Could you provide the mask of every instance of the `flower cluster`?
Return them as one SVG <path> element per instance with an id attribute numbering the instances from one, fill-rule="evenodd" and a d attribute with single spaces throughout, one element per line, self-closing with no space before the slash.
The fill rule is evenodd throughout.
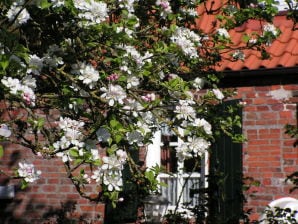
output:
<path id="1" fill-rule="evenodd" d="M 157 6 L 161 7 L 161 11 L 162 10 L 160 15 L 163 17 L 165 17 L 172 12 L 171 5 L 170 7 L 170 2 L 167 0 L 157 0 L 156 3 Z"/>
<path id="2" fill-rule="evenodd" d="M 125 151 L 124 151 L 120 149 L 116 151 L 114 155 L 109 156 L 105 156 L 102 158 L 103 164 L 95 171 L 91 177 L 93 179 L 98 183 L 103 185 L 106 186 L 108 191 L 120 191 L 123 184 L 122 177 L 122 173 L 123 167 L 126 162 L 127 155 Z"/>
<path id="3" fill-rule="evenodd" d="M 74 0 L 74 6 L 79 10 L 78 17 L 81 19 L 83 24 L 85 20 L 86 21 L 84 25 L 94 25 L 102 22 L 106 20 L 108 16 L 108 11 L 107 4 L 104 2 L 99 2 L 94 0 L 86 1 L 78 0 Z"/>
<path id="4" fill-rule="evenodd" d="M 201 137 L 188 137 L 187 141 L 176 147 L 176 154 L 179 161 L 183 161 L 186 159 L 188 159 L 194 157 L 202 156 L 210 146 L 211 144 L 210 142 Z"/>
<path id="5" fill-rule="evenodd" d="M 84 122 L 80 122 L 69 118 L 63 118 L 61 117 L 59 122 L 58 123 L 59 128 L 62 130 L 63 134 L 59 141 L 55 142 L 53 145 L 58 154 L 55 154 L 59 157 L 62 157 L 63 162 L 72 161 L 72 159 L 69 153 L 70 153 L 69 149 L 71 148 L 77 150 L 80 156 L 83 156 L 84 152 L 84 144 L 83 140 L 84 136 L 82 132 L 82 129 L 84 125 Z"/>
<path id="6" fill-rule="evenodd" d="M 172 36 L 171 38 L 172 42 L 178 45 L 185 55 L 190 57 L 193 58 L 197 58 L 198 56 L 198 47 L 201 46 L 201 37 L 193 31 L 192 31 L 187 28 L 182 27 L 178 27 L 175 32 Z"/>
<path id="7" fill-rule="evenodd" d="M 29 77 L 31 80 L 31 76 L 27 76 L 21 81 L 18 79 L 17 78 L 5 77 L 7 76 L 3 77 L 1 81 L 3 85 L 4 85 L 9 89 L 10 93 L 11 94 L 16 95 L 20 95 L 27 105 L 29 105 L 34 106 L 36 97 L 34 92 L 34 88 L 35 86 L 31 84 L 34 84 L 35 81 L 32 77 L 33 82 L 26 82 L 26 81 Z"/>

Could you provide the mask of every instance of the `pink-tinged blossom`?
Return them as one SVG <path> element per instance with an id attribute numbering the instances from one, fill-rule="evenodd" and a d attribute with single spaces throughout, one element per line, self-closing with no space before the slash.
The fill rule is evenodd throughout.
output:
<path id="1" fill-rule="evenodd" d="M 143 96 L 140 97 L 146 102 L 151 102 L 155 100 L 156 98 L 155 94 L 153 93 L 149 93 Z"/>
<path id="2" fill-rule="evenodd" d="M 172 13 L 171 5 L 170 4 L 168 0 L 157 0 L 156 3 L 156 5 L 161 7 L 162 11 L 161 13 L 161 17 L 165 18 L 168 14 Z"/>
<path id="3" fill-rule="evenodd" d="M 34 92 L 33 89 L 26 85 L 25 85 L 15 78 L 7 77 L 4 76 L 1 81 L 3 85 L 10 89 L 10 93 L 15 95 L 19 95 L 22 97 L 26 104 L 33 106 L 35 106 L 35 101 L 36 97 Z"/>
<path id="4" fill-rule="evenodd" d="M 41 171 L 38 170 L 36 171 L 33 164 L 25 163 L 26 162 L 22 163 L 21 162 L 17 165 L 19 165 L 19 167 L 17 171 L 18 172 L 18 176 L 24 178 L 25 181 L 28 182 L 32 183 L 39 179 L 40 174 L 41 176 Z"/>
<path id="5" fill-rule="evenodd" d="M 119 79 L 120 75 L 119 77 L 119 74 L 115 73 L 112 74 L 107 77 L 107 80 L 111 81 L 115 81 Z"/>

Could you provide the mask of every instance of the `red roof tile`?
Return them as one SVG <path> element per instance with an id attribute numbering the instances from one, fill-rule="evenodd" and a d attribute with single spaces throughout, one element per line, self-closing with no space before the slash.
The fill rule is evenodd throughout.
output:
<path id="1" fill-rule="evenodd" d="M 246 69 L 254 69 L 265 68 L 272 69 L 278 67 L 294 67 L 298 66 L 298 30 L 293 30 L 293 22 L 287 19 L 285 15 L 278 15 L 273 19 L 273 24 L 281 30 L 281 35 L 271 45 L 266 47 L 266 49 L 269 53 L 271 57 L 270 59 L 262 60 L 260 52 L 258 52 L 251 50 L 244 50 L 245 56 L 246 57 L 244 62 L 240 61 L 232 61 L 227 58 L 231 58 L 230 53 L 225 53 L 223 56 L 224 59 L 220 65 L 216 67 L 216 70 L 231 70 L 236 71 Z M 219 9 L 222 5 L 222 1 L 215 1 L 207 0 L 204 8 L 201 4 L 198 8 L 199 17 L 196 24 L 199 29 L 206 33 L 211 33 L 216 31 L 215 23 L 216 19 L 216 9 Z M 251 20 L 241 26 L 229 31 L 234 47 L 244 45 L 242 41 L 243 34 L 249 34 L 253 32 L 260 31 L 262 25 L 259 21 Z M 206 9 L 213 9 L 215 13 L 206 13 Z M 213 5 L 211 7 L 212 1 Z"/>

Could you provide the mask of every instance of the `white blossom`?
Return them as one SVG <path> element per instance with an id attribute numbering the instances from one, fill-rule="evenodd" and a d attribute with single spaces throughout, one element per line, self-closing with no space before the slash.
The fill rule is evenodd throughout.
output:
<path id="1" fill-rule="evenodd" d="M 33 73 L 35 75 L 39 75 L 43 67 L 43 59 L 39 57 L 35 54 L 33 55 L 29 55 L 29 63 L 27 71 L 27 73 Z"/>
<path id="2" fill-rule="evenodd" d="M 170 38 L 172 42 L 179 46 L 185 55 L 190 57 L 193 58 L 197 58 L 198 56 L 198 52 L 197 47 L 201 46 L 201 37 L 193 31 L 192 31 L 187 28 L 182 27 L 178 27 Z"/>
<path id="3" fill-rule="evenodd" d="M 36 80 L 32 75 L 26 75 L 22 80 L 22 84 L 29 87 L 29 88 L 34 89 L 37 87 Z"/>
<path id="4" fill-rule="evenodd" d="M 98 169 L 94 171 L 92 176 L 90 177 L 93 179 L 98 183 L 101 182 L 103 173 L 102 172 L 101 168 L 99 167 Z"/>
<path id="5" fill-rule="evenodd" d="M 217 89 L 212 89 L 212 91 L 215 96 L 218 100 L 222 100 L 224 97 L 223 92 L 222 94 L 221 90 Z"/>
<path id="6" fill-rule="evenodd" d="M 205 82 L 206 81 L 202 78 L 197 77 L 197 79 L 196 77 L 193 83 L 193 86 L 198 89 L 202 89 L 204 86 Z"/>
<path id="7" fill-rule="evenodd" d="M 203 118 L 202 119 L 198 118 L 196 118 L 193 123 L 193 126 L 199 127 L 203 127 L 204 130 L 206 134 L 207 134 L 211 135 L 212 133 L 212 127 L 210 123 Z"/>
<path id="8" fill-rule="evenodd" d="M 178 115 L 176 115 L 177 119 L 181 119 L 193 121 L 196 116 L 196 113 L 194 109 L 191 105 L 194 104 L 194 101 L 190 100 L 179 100 L 179 104 L 176 107 L 174 112 Z"/>
<path id="9" fill-rule="evenodd" d="M 131 112 L 135 118 L 136 117 L 138 116 L 138 112 L 142 110 L 143 108 L 143 107 L 137 100 L 130 98 L 126 98 L 124 101 L 124 107 L 123 105 L 122 109 L 127 112 Z"/>
<path id="10" fill-rule="evenodd" d="M 80 0 L 74 0 L 74 5 L 79 11 L 78 17 L 86 20 L 86 25 L 94 25 L 102 22 L 106 20 L 108 16 L 108 8 L 106 3 L 104 2 L 100 2 L 93 0 L 86 1 Z"/>
<path id="11" fill-rule="evenodd" d="M 120 8 L 126 8 L 129 13 L 128 17 L 129 16 L 132 16 L 132 13 L 134 13 L 134 7 L 133 5 L 135 1 L 139 1 L 137 0 L 118 0 L 120 4 L 120 6 L 119 4 Z"/>
<path id="12" fill-rule="evenodd" d="M 128 144 L 132 144 L 137 143 L 138 146 L 142 146 L 143 144 L 142 142 L 144 139 L 142 135 L 139 131 L 131 131 L 133 132 L 128 132 L 126 133 L 127 141 L 130 143 Z"/>
<path id="13" fill-rule="evenodd" d="M 104 156 L 102 159 L 103 163 L 104 163 L 101 168 L 103 169 L 101 170 L 122 170 L 123 164 L 123 163 L 118 160 L 118 158 L 114 155 L 110 156 Z"/>
<path id="14" fill-rule="evenodd" d="M 11 132 L 9 128 L 6 124 L 1 124 L 0 127 L 0 136 L 6 137 L 6 138 L 10 137 L 11 133 Z"/>
<path id="15" fill-rule="evenodd" d="M 198 16 L 197 10 L 194 8 L 190 8 L 186 9 L 182 9 L 184 10 L 182 11 L 190 16 L 193 16 L 194 17 Z"/>
<path id="16" fill-rule="evenodd" d="M 188 142 L 189 142 L 188 146 L 190 150 L 194 153 L 194 156 L 199 156 L 203 154 L 210 146 L 211 144 L 203 138 L 199 137 L 188 137 Z"/>
<path id="17" fill-rule="evenodd" d="M 62 160 L 64 163 L 70 161 L 72 161 L 72 158 L 70 156 L 68 151 L 66 152 L 62 152 L 56 153 L 57 156 L 62 158 Z"/>
<path id="18" fill-rule="evenodd" d="M 237 50 L 233 53 L 232 57 L 236 60 L 240 60 L 244 61 L 245 57 L 245 55 L 243 51 Z"/>
<path id="19" fill-rule="evenodd" d="M 119 85 L 108 84 L 108 88 L 104 87 L 103 86 L 100 90 L 104 92 L 101 96 L 103 98 L 107 100 L 109 105 L 110 106 L 114 106 L 117 101 L 119 104 L 123 104 L 123 101 L 126 97 L 126 93 L 123 88 Z"/>
<path id="20" fill-rule="evenodd" d="M 230 39 L 230 36 L 228 32 L 225 28 L 220 28 L 217 30 L 217 34 L 227 39 Z"/>
<path id="21" fill-rule="evenodd" d="M 122 177 L 120 173 L 120 171 L 113 171 L 108 172 L 105 172 L 103 178 L 103 183 L 108 187 L 108 191 L 114 191 L 112 190 L 119 191 L 120 191 L 122 186 L 123 186 L 123 182 Z"/>
<path id="22" fill-rule="evenodd" d="M 127 89 L 129 89 L 139 86 L 140 82 L 138 77 L 134 76 L 129 76 L 127 79 Z"/>
<path id="23" fill-rule="evenodd" d="M 65 5 L 65 1 L 63 0 L 50 0 L 52 3 L 54 8 L 55 7 L 60 7 Z"/>
<path id="24" fill-rule="evenodd" d="M 266 32 L 272 33 L 272 35 L 277 36 L 278 35 L 278 31 L 276 27 L 272 24 L 268 24 L 270 23 L 266 24 L 265 24 L 263 28 L 263 31 Z"/>
<path id="25" fill-rule="evenodd" d="M 15 2 L 11 5 L 11 6 L 6 15 L 8 19 L 10 22 L 15 20 L 16 25 L 20 25 L 24 24 L 30 19 L 30 15 L 26 8 L 22 8 L 24 7 L 22 5 Z"/>
<path id="26" fill-rule="evenodd" d="M 126 51 L 126 52 L 123 56 L 124 58 L 128 58 L 131 57 L 136 63 L 138 67 L 139 68 L 143 66 L 146 62 L 150 62 L 153 54 L 148 52 L 144 52 L 146 53 L 142 56 L 140 52 L 138 52 L 136 48 L 133 46 L 127 45 L 123 45 L 125 46 L 119 46 L 119 48 L 120 48 Z M 125 69 L 126 64 L 124 64 L 121 70 L 125 71 L 126 70 L 130 70 L 126 67 Z"/>
<path id="27" fill-rule="evenodd" d="M 108 142 L 109 138 L 110 140 L 111 135 L 109 131 L 107 131 L 109 130 L 103 127 L 101 127 L 96 131 L 97 139 L 100 142 Z"/>
<path id="28" fill-rule="evenodd" d="M 119 161 L 122 163 L 126 162 L 127 156 L 127 154 L 124 150 L 120 149 L 116 151 L 116 155 Z"/>
<path id="29" fill-rule="evenodd" d="M 58 152 L 55 154 L 59 157 L 62 157 L 62 162 L 72 161 L 72 159 L 69 153 L 69 152 L 68 148 L 72 146 L 72 150 L 77 150 L 79 155 L 79 156 L 83 156 L 85 151 L 84 150 L 85 143 L 82 141 L 84 137 L 83 133 L 81 131 L 84 125 L 84 122 L 82 122 L 68 118 L 68 117 L 62 118 L 64 117 L 60 117 L 60 119 L 58 123 L 58 127 L 63 131 L 61 138 L 53 144 L 54 149 Z M 63 150 L 63 153 L 58 151 Z"/>
<path id="30" fill-rule="evenodd" d="M 182 161 L 186 159 L 192 158 L 192 155 L 189 147 L 187 143 L 184 142 L 175 148 L 176 150 L 176 155 L 179 161 Z"/>
<path id="31" fill-rule="evenodd" d="M 90 89 L 93 89 L 95 85 L 99 78 L 99 73 L 91 64 L 87 64 L 80 62 L 80 63 L 72 65 L 72 71 L 70 71 L 74 74 L 78 74 L 78 79 L 82 81 L 84 84 L 88 85 Z"/>

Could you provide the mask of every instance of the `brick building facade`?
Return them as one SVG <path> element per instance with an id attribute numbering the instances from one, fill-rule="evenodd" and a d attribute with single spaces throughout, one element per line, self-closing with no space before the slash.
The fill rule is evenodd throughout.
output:
<path id="1" fill-rule="evenodd" d="M 283 197 L 291 197 L 298 198 L 298 194 L 297 190 L 290 193 L 290 189 L 294 186 L 290 183 L 285 181 L 288 175 L 298 170 L 298 149 L 294 145 L 295 139 L 285 134 L 285 125 L 288 124 L 296 125 L 298 121 L 297 118 L 297 104 L 298 78 L 297 76 L 294 83 L 289 74 L 289 80 L 285 76 L 281 76 L 277 79 L 271 76 L 265 77 L 253 77 L 255 85 L 250 85 L 248 80 L 244 81 L 242 86 L 237 88 L 238 93 L 237 98 L 242 100 L 244 104 L 242 115 L 243 117 L 243 133 L 247 139 L 242 148 L 243 176 L 251 178 L 259 183 L 259 186 L 252 186 L 245 194 L 247 201 L 244 205 L 244 210 L 252 209 L 250 217 L 252 221 L 258 219 L 260 215 L 271 201 Z M 264 85 L 260 84 L 265 81 Z M 296 77 L 298 73 L 295 73 Z"/>

